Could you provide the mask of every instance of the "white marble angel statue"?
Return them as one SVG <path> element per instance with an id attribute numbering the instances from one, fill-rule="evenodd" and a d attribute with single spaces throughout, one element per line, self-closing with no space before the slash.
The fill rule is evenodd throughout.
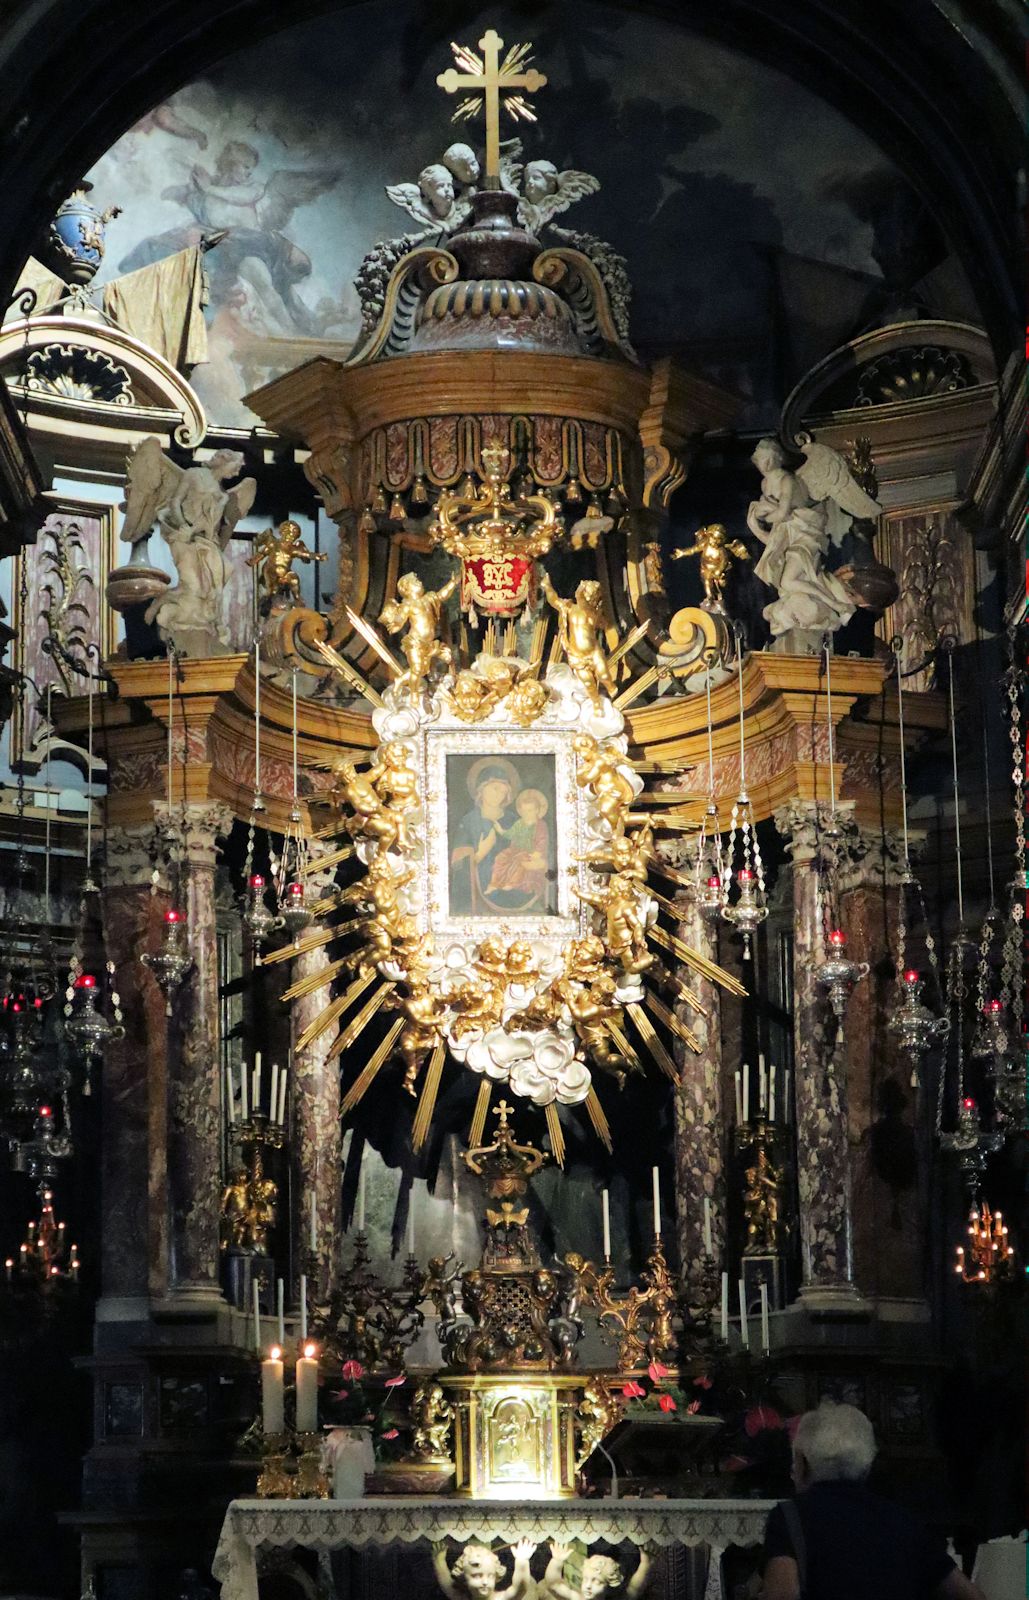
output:
<path id="1" fill-rule="evenodd" d="M 510 1584 L 506 1582 L 504 1566 L 492 1549 L 473 1540 L 466 1544 L 452 1568 L 448 1564 L 444 1544 L 433 1546 L 433 1565 L 437 1584 L 448 1600 L 528 1600 L 534 1588 L 529 1566 L 529 1561 L 536 1547 L 533 1541 L 523 1539 L 512 1546 L 514 1561 Z"/>
<path id="2" fill-rule="evenodd" d="M 751 459 L 762 475 L 760 498 L 749 504 L 747 526 L 766 548 L 755 568 L 757 576 L 778 592 L 778 597 L 763 610 L 774 637 L 772 649 L 793 653 L 816 653 L 823 637 L 848 623 L 857 603 L 842 581 L 825 568 L 824 560 L 830 541 L 837 547 L 856 518 L 876 518 L 882 509 L 856 482 L 844 457 L 831 447 L 816 443 L 809 434 L 797 436 L 806 461 L 794 472 L 786 467 L 783 447 L 771 437 L 759 440 Z"/>
<path id="3" fill-rule="evenodd" d="M 627 1579 L 619 1563 L 612 1556 L 600 1554 L 588 1555 L 583 1563 L 578 1587 L 574 1587 L 564 1576 L 565 1564 L 571 1555 L 571 1546 L 556 1542 L 551 1542 L 551 1556 L 544 1578 L 537 1591 L 538 1600 L 598 1600 L 605 1595 L 614 1600 L 620 1595 L 626 1598 L 640 1596 L 645 1592 L 651 1567 L 650 1557 L 641 1549 L 635 1572 Z"/>
<path id="4" fill-rule="evenodd" d="M 179 654 L 190 656 L 227 654 L 228 636 L 223 617 L 223 599 L 230 569 L 223 553 L 237 523 L 249 512 L 256 494 L 256 479 L 246 478 L 230 490 L 225 482 L 238 476 L 244 464 L 242 453 L 224 450 L 216 452 L 208 461 L 182 469 L 165 455 L 156 436 L 141 441 L 128 460 L 122 539 L 133 545 L 133 561 L 146 558 L 146 545 L 155 523 L 169 548 L 179 581 L 152 601 L 145 614 L 146 622 L 156 622 L 161 637 Z"/>
<path id="5" fill-rule="evenodd" d="M 522 197 L 519 207 L 519 219 L 530 231 L 537 233 L 554 216 L 568 209 L 571 204 L 597 191 L 600 187 L 599 180 L 587 173 L 575 170 L 560 172 L 553 162 L 541 159 L 528 162 L 524 168 Z"/>

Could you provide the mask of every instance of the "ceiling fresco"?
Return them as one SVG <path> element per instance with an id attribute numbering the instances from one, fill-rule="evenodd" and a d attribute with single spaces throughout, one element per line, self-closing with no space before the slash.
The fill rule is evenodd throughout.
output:
<path id="1" fill-rule="evenodd" d="M 608 239 L 627 259 L 634 287 L 632 337 L 642 357 L 668 352 L 745 396 L 744 425 L 768 427 L 791 383 L 814 361 L 863 326 L 914 310 L 978 320 L 965 280 L 932 222 L 892 164 L 866 137 L 809 89 L 757 61 L 664 23 L 597 4 L 485 10 L 427 24 L 423 12 L 375 3 L 304 23 L 228 58 L 157 107 L 115 144 L 90 172 L 100 204 L 124 207 L 110 231 L 101 282 L 219 231 L 226 235 L 208 254 L 210 358 L 193 379 L 213 422 L 246 427 L 255 420 L 242 402 L 244 393 L 319 351 L 342 356 L 357 336 L 361 311 L 351 280 L 373 243 L 409 231 L 411 220 L 385 197 L 385 185 L 412 180 L 457 136 L 434 77 L 449 61 L 450 30 L 473 42 L 492 24 L 510 41 L 531 37 L 550 84 L 537 97 L 539 124 L 519 124 L 525 154 L 594 173 L 601 187 L 559 220 Z"/>

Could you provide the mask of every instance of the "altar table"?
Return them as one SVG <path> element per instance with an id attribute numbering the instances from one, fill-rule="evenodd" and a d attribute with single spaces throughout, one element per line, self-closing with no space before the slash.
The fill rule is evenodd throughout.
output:
<path id="1" fill-rule="evenodd" d="M 323 1553 L 403 1542 L 476 1539 L 487 1544 L 498 1537 L 509 1544 L 523 1537 L 538 1543 L 602 1540 L 614 1545 L 627 1541 L 635 1545 L 708 1547 L 710 1554 L 705 1600 L 722 1600 L 721 1559 L 727 1547 L 759 1545 L 772 1501 L 715 1499 L 497 1501 L 404 1497 L 347 1501 L 235 1500 L 227 1509 L 213 1565 L 214 1576 L 220 1584 L 222 1600 L 258 1600 L 258 1554 L 261 1550 L 292 1547 Z"/>

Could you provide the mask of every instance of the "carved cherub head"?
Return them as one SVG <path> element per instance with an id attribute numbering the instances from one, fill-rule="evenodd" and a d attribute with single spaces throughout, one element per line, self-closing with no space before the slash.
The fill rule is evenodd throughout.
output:
<path id="1" fill-rule="evenodd" d="M 595 579 L 583 579 L 578 585 L 575 592 L 576 601 L 586 609 L 599 614 L 601 609 L 602 591 L 600 582 Z"/>
<path id="2" fill-rule="evenodd" d="M 478 1543 L 468 1543 L 452 1569 L 452 1576 L 463 1588 L 469 1597 L 488 1597 L 494 1595 L 499 1581 L 504 1575 L 504 1570 L 498 1557 L 488 1548 Z"/>
<path id="3" fill-rule="evenodd" d="M 409 572 L 402 575 L 397 582 L 397 592 L 405 600 L 419 597 L 424 591 L 420 578 L 415 573 Z"/>
<path id="4" fill-rule="evenodd" d="M 616 1589 L 622 1586 L 624 1576 L 618 1564 L 612 1557 L 605 1555 L 592 1555 L 587 1557 L 583 1565 L 581 1577 L 580 1594 L 583 1600 L 594 1600 L 608 1590 Z"/>
<path id="5" fill-rule="evenodd" d="M 432 163 L 423 169 L 418 178 L 420 192 L 434 214 L 441 219 L 447 217 L 453 206 L 455 197 L 454 183 L 451 171 L 441 163 Z"/>
<path id="6" fill-rule="evenodd" d="M 558 170 L 553 162 L 543 159 L 530 161 L 525 168 L 523 184 L 524 197 L 531 203 L 536 204 L 545 197 L 556 192 L 559 180 Z"/>
<path id="7" fill-rule="evenodd" d="M 443 164 L 458 182 L 464 185 L 478 184 L 480 176 L 480 167 L 478 159 L 474 151 L 468 144 L 457 142 L 448 147 L 442 158 Z"/>

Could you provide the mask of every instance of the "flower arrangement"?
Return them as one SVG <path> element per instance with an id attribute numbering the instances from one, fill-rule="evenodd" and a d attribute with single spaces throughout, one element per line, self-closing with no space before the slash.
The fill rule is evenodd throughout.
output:
<path id="1" fill-rule="evenodd" d="M 342 1363 L 340 1370 L 341 1385 L 333 1389 L 326 1380 L 322 1378 L 321 1410 L 323 1421 L 329 1427 L 367 1427 L 370 1431 L 377 1461 L 395 1459 L 401 1454 L 403 1433 L 409 1425 L 406 1414 L 397 1415 L 395 1404 L 407 1380 L 403 1373 L 384 1378 L 369 1375 L 360 1361 L 350 1358 Z"/>

